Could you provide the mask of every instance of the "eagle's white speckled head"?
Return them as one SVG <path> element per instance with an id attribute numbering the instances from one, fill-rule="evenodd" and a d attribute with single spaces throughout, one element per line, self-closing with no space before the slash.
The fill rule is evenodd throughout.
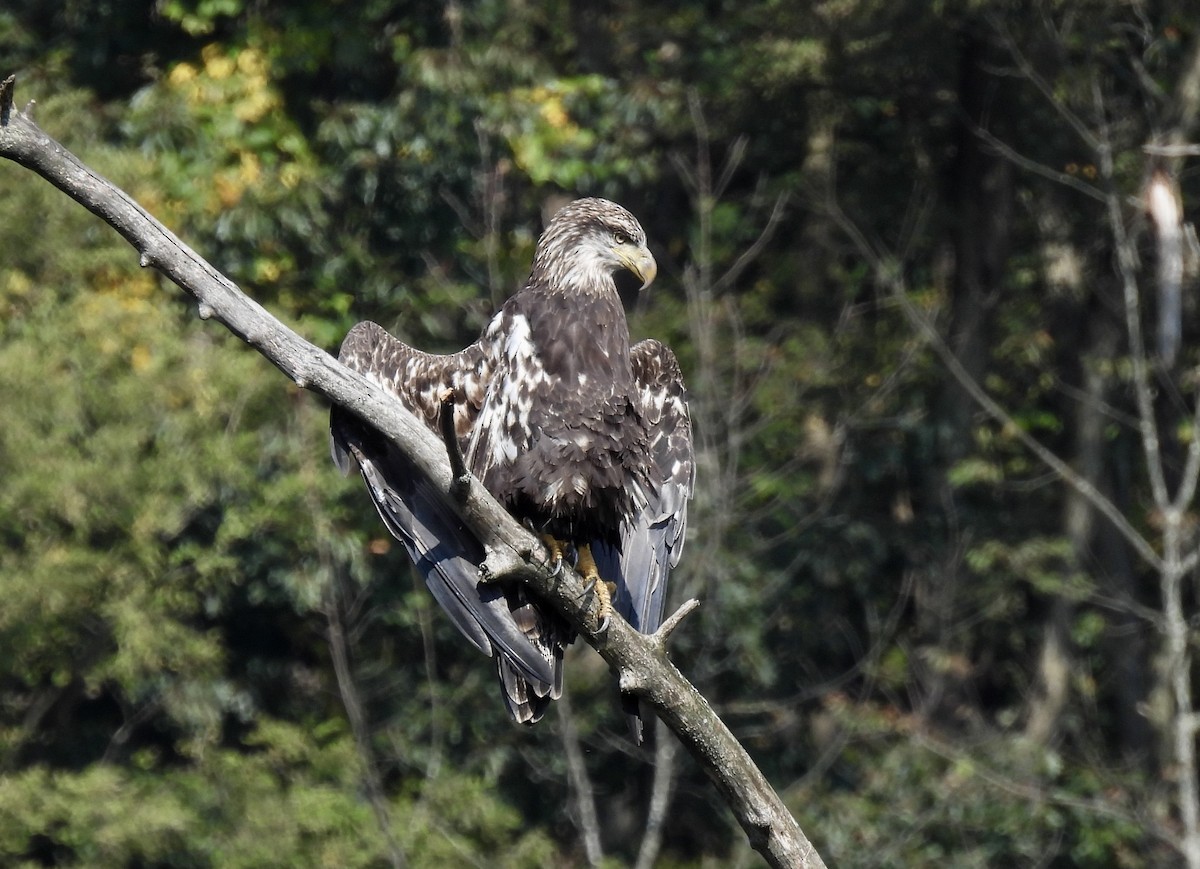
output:
<path id="1" fill-rule="evenodd" d="M 656 262 L 646 246 L 645 233 L 637 219 L 625 208 L 606 199 L 588 198 L 574 201 L 560 210 L 553 218 L 540 239 L 535 253 L 530 282 L 543 281 L 551 288 L 563 291 L 594 292 L 614 289 L 612 274 L 626 268 L 643 281 L 643 289 L 652 282 L 657 272 Z"/>

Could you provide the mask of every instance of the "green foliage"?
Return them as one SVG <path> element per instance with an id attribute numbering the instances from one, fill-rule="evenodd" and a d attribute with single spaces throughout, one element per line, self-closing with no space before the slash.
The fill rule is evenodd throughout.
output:
<path id="1" fill-rule="evenodd" d="M 390 853 L 368 806 L 356 791 L 357 760 L 352 742 L 345 733 L 316 738 L 308 730 L 267 719 L 246 739 L 248 751 L 212 750 L 194 768 L 162 770 L 95 764 L 78 773 L 33 767 L 5 779 L 5 799 L 0 804 L 0 853 L 9 865 L 37 865 L 49 857 L 57 865 L 99 866 L 144 865 L 257 867 L 310 866 L 368 867 L 385 864 Z M 419 800 L 399 795 L 387 805 L 403 833 L 399 845 L 416 865 L 445 865 L 468 859 L 506 867 L 543 867 L 555 852 L 544 835 L 519 829 L 519 817 L 477 781 L 449 774 L 435 782 Z M 12 863 L 24 854 L 28 863 Z"/>
<path id="2" fill-rule="evenodd" d="M 186 0 L 169 0 L 160 6 L 161 15 L 176 23 L 188 34 L 194 36 L 211 34 L 216 28 L 221 18 L 236 16 L 243 11 L 243 3 L 239 0 L 198 0 L 198 2 L 186 2 Z"/>
<path id="3" fill-rule="evenodd" d="M 1129 802 L 1129 791 L 1146 786 L 1133 776 L 1116 783 L 1067 767 L 1055 750 L 1005 741 L 974 741 L 968 750 L 952 750 L 932 734 L 913 734 L 914 721 L 889 715 L 887 711 L 846 704 L 843 697 L 827 710 L 845 723 L 850 738 L 825 785 L 801 790 L 791 800 L 801 817 L 809 816 L 809 825 L 827 838 L 817 846 L 839 856 L 839 866 L 943 865 L 988 867 L 1001 863 L 1101 867 L 1146 867 L 1169 864 L 1171 852 L 1147 834 Z M 1023 794 L 1027 799 L 1011 800 L 1012 794 Z"/>
<path id="4" fill-rule="evenodd" d="M 626 187 L 650 183 L 657 167 L 656 154 L 647 150 L 652 112 L 662 101 L 633 101 L 621 91 L 618 82 L 596 75 L 558 79 L 552 86 L 513 89 L 487 106 L 484 117 L 504 139 L 513 156 L 514 163 L 535 185 L 553 184 L 567 190 L 602 190 L 615 183 Z"/>

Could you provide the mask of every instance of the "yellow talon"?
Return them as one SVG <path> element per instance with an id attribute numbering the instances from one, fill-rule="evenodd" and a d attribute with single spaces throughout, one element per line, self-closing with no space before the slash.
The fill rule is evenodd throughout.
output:
<path id="1" fill-rule="evenodd" d="M 604 581 L 600 575 L 589 545 L 585 545 L 579 548 L 577 567 L 579 573 L 587 582 L 587 591 L 595 590 L 598 603 L 597 617 L 599 622 L 599 630 L 607 630 L 612 609 L 611 599 L 615 589 L 615 585 Z"/>
<path id="2" fill-rule="evenodd" d="M 556 576 L 561 568 L 565 547 L 564 543 L 551 535 L 542 533 L 541 538 L 550 553 L 553 565 L 552 574 Z"/>

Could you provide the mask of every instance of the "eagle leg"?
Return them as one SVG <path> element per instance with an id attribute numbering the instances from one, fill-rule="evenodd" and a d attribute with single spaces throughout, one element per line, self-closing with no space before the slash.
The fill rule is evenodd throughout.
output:
<path id="1" fill-rule="evenodd" d="M 599 604 L 597 615 L 600 631 L 607 631 L 612 610 L 611 598 L 616 589 L 615 584 L 604 581 L 600 575 L 589 545 L 582 545 L 578 551 L 578 570 L 580 574 L 587 582 L 585 593 L 589 593 L 594 590 Z"/>

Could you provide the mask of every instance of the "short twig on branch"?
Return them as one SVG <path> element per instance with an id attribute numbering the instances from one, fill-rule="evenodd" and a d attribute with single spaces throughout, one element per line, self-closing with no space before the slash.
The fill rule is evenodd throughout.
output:
<path id="1" fill-rule="evenodd" d="M 700 600 L 692 598 L 683 603 L 675 612 L 663 621 L 651 637 L 660 649 L 665 649 L 668 638 L 679 626 L 686 617 L 700 607 Z"/>
<path id="2" fill-rule="evenodd" d="M 446 448 L 452 476 L 450 488 L 450 493 L 458 502 L 464 499 L 470 488 L 470 474 L 464 459 L 456 430 L 454 393 L 452 389 L 446 388 L 440 396 L 439 419 L 440 430 Z"/>
<path id="3" fill-rule="evenodd" d="M 486 569 L 496 576 L 527 582 L 542 599 L 578 627 L 582 635 L 596 648 L 598 638 L 583 595 L 583 580 L 571 569 L 555 573 L 530 555 L 541 550 L 541 542 L 503 509 L 475 478 L 450 469 L 444 443 L 399 403 L 362 375 L 354 372 L 277 320 L 113 184 L 97 175 L 13 106 L 13 77 L 0 84 L 0 156 L 33 170 L 111 226 L 140 253 L 143 266 L 153 266 L 197 300 L 202 314 L 209 314 L 257 350 L 294 382 L 349 410 L 397 445 L 438 490 L 487 549 Z M 640 634 L 615 614 L 598 651 L 619 677 L 622 690 L 633 692 L 653 707 L 713 781 L 755 848 L 774 867 L 824 867 L 822 860 L 784 804 L 746 752 L 698 691 L 663 654 L 655 638 Z M 461 497 L 450 496 L 456 485 L 461 488 Z"/>

